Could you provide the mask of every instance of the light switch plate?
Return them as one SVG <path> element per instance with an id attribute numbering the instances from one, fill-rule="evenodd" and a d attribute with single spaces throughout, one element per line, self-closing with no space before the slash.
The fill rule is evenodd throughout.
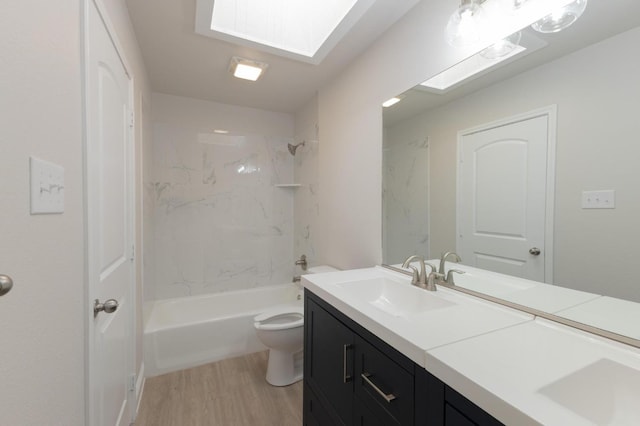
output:
<path id="1" fill-rule="evenodd" d="M 582 191 L 582 209 L 615 209 L 615 190 L 600 190 L 596 191 Z"/>
<path id="2" fill-rule="evenodd" d="M 30 175 L 31 197 L 31 214 L 39 214 L 64 213 L 64 167 L 33 157 L 30 157 Z"/>

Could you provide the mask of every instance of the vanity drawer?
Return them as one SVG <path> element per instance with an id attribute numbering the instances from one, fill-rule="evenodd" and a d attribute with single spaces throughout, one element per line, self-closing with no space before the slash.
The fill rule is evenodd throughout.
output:
<path id="1" fill-rule="evenodd" d="M 390 358 L 363 339 L 357 336 L 355 342 L 355 372 L 354 376 L 356 397 L 366 405 L 373 414 L 377 413 L 379 418 L 385 417 L 394 420 L 396 424 L 405 425 L 413 424 L 414 404 L 414 378 L 412 373 L 406 370 Z"/>

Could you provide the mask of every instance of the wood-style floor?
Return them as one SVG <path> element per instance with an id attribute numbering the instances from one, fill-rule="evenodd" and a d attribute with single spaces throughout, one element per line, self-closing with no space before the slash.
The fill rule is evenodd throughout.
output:
<path id="1" fill-rule="evenodd" d="M 145 385 L 139 411 L 135 426 L 241 426 L 245 425 L 258 426 L 302 426 L 302 381 L 286 387 L 273 387 L 265 381 L 266 367 L 268 352 L 266 351 L 221 361 L 202 366 L 147 379 Z"/>

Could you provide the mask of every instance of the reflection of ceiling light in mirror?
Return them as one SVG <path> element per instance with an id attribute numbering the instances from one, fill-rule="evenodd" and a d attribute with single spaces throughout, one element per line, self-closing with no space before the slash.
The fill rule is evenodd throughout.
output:
<path id="1" fill-rule="evenodd" d="M 431 89 L 430 91 L 440 94 L 453 89 L 462 83 L 478 77 L 515 60 L 538 50 L 546 46 L 546 42 L 529 34 L 523 34 L 520 44 L 515 44 L 512 50 L 502 56 L 482 55 L 488 53 L 484 50 L 471 56 L 446 70 L 423 82 L 421 86 Z"/>
<path id="2" fill-rule="evenodd" d="M 401 101 L 402 98 L 400 97 L 393 97 L 382 103 L 382 106 L 386 108 L 390 107 L 396 104 Z"/>
<path id="3" fill-rule="evenodd" d="M 237 172 L 239 174 L 250 174 L 258 172 L 260 172 L 260 168 L 255 166 L 249 165 L 242 165 L 238 167 Z"/>
<path id="4" fill-rule="evenodd" d="M 488 59 L 494 59 L 503 57 L 508 55 L 514 50 L 520 47 L 519 44 L 521 37 L 521 32 L 519 31 L 510 36 L 497 42 L 481 51 L 480 55 Z"/>
<path id="5" fill-rule="evenodd" d="M 253 81 L 257 81 L 268 67 L 269 64 L 233 56 L 231 60 L 229 68 L 229 71 L 237 78 Z"/>
<path id="6" fill-rule="evenodd" d="M 587 0 L 576 0 L 565 6 L 555 10 L 551 13 L 533 24 L 531 27 L 535 30 L 542 33 L 553 33 L 558 32 L 572 25 L 582 14 L 586 8 L 587 4 Z"/>

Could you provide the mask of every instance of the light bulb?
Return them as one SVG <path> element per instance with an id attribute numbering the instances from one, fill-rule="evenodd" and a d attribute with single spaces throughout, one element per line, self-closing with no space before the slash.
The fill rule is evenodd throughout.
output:
<path id="1" fill-rule="evenodd" d="M 519 10 L 522 6 L 531 1 L 532 0 L 499 0 L 499 4 L 500 6 L 506 13 L 511 14 Z"/>
<path id="2" fill-rule="evenodd" d="M 574 2 L 570 3 L 563 7 L 558 9 L 531 25 L 532 28 L 537 31 L 543 33 L 553 33 L 558 32 L 572 25 L 582 14 L 586 8 L 587 4 L 587 0 L 575 0 Z"/>
<path id="3" fill-rule="evenodd" d="M 519 44 L 521 37 L 521 32 L 519 31 L 503 39 L 481 51 L 480 55 L 488 59 L 496 59 L 507 55 L 519 46 Z"/>
<path id="4" fill-rule="evenodd" d="M 465 1 L 451 16 L 446 27 L 446 38 L 448 43 L 455 47 L 461 47 L 473 45 L 481 40 L 486 22 L 483 9 L 478 2 L 478 0 Z"/>

